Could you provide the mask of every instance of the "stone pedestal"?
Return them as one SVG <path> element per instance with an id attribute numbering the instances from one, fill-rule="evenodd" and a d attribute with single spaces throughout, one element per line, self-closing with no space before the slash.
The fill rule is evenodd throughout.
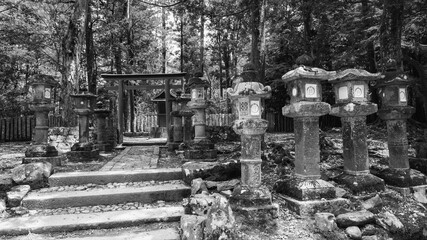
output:
<path id="1" fill-rule="evenodd" d="M 344 166 L 344 173 L 334 179 L 337 182 L 346 185 L 355 194 L 375 192 L 384 190 L 384 181 L 370 173 L 369 168 L 368 152 L 366 140 L 367 133 L 366 128 L 366 116 L 377 112 L 377 105 L 372 103 L 367 102 L 362 104 L 354 103 L 349 103 L 332 107 L 330 115 L 341 117 L 342 127 L 343 148 Z"/>
<path id="2" fill-rule="evenodd" d="M 49 111 L 54 110 L 54 105 L 46 103 L 37 103 L 39 104 L 30 105 L 30 109 L 35 112 L 36 124 L 34 132 L 33 143 L 30 147 L 26 149 L 25 156 L 22 161 L 22 163 L 43 162 L 48 162 L 55 166 L 60 166 L 65 157 L 58 156 L 58 152 L 56 148 L 48 144 L 48 128 L 49 130 L 48 115 Z"/>
<path id="3" fill-rule="evenodd" d="M 99 151 L 92 142 L 89 141 L 89 118 L 93 111 L 90 107 L 90 98 L 96 98 L 96 96 L 91 94 L 76 94 L 78 95 L 71 95 L 78 100 L 77 107 L 73 110 L 78 114 L 79 136 L 79 142 L 75 143 L 72 147 L 70 152 L 67 152 L 67 157 L 69 161 L 74 162 L 84 162 L 98 160 L 99 155 Z"/>
<path id="4" fill-rule="evenodd" d="M 294 118 L 295 148 L 295 175 L 289 177 L 278 181 L 275 185 L 275 190 L 288 196 L 285 200 L 288 202 L 292 210 L 302 215 L 311 215 L 318 211 L 325 211 L 332 210 L 336 204 L 343 205 L 347 202 L 343 199 L 336 199 L 335 189 L 333 185 L 321 179 L 320 178 L 319 125 L 319 117 L 330 113 L 330 105 L 323 102 L 306 102 L 302 101 L 283 107 L 283 115 Z"/>
<path id="5" fill-rule="evenodd" d="M 240 164 L 241 162 L 241 185 L 235 188 L 230 199 L 230 203 L 234 211 L 244 215 L 249 219 L 261 223 L 261 224 L 267 222 L 272 219 L 277 217 L 278 205 L 273 205 L 270 191 L 266 187 L 262 185 L 261 170 L 262 159 L 261 158 L 261 147 L 262 137 L 267 129 L 268 121 L 261 119 L 247 119 L 245 120 L 236 120 L 233 125 L 233 130 L 241 136 L 242 146 Z"/>
<path id="6" fill-rule="evenodd" d="M 107 119 L 110 114 L 110 110 L 106 109 L 95 109 L 94 112 L 95 112 L 96 124 L 97 130 L 96 128 L 97 137 L 96 148 L 97 148 L 101 151 L 105 151 L 109 152 L 113 150 L 114 143 L 112 143 L 109 139 L 109 132 L 110 134 L 107 124 Z"/>
<path id="7" fill-rule="evenodd" d="M 194 113 L 193 123 L 195 131 L 194 133 L 195 135 L 194 140 L 188 144 L 188 149 L 184 153 L 186 159 L 190 160 L 201 161 L 205 161 L 207 162 L 212 161 L 216 161 L 217 154 L 217 150 L 214 148 L 214 144 L 206 137 L 206 119 L 205 110 L 208 106 L 206 100 L 196 100 L 192 99 L 187 105 Z"/>
<path id="8" fill-rule="evenodd" d="M 411 170 L 410 168 L 408 156 L 408 143 L 407 136 L 406 121 L 415 111 L 414 107 L 406 106 L 394 106 L 392 107 L 383 107 L 378 113 L 380 118 L 386 121 L 387 126 L 388 138 L 389 160 L 389 167 L 382 169 L 374 169 L 373 173 L 384 180 L 389 185 L 402 188 L 406 188 L 419 185 L 426 185 L 426 179 L 423 174 L 416 170 Z"/>

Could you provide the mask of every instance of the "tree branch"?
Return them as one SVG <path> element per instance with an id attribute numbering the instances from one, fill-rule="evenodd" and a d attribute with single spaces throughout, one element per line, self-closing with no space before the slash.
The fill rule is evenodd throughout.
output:
<path id="1" fill-rule="evenodd" d="M 140 1 L 140 2 L 153 6 L 165 8 L 172 7 L 183 3 L 187 1 L 188 0 L 183 0 L 172 4 L 166 5 L 162 5 L 158 4 L 145 1 Z"/>

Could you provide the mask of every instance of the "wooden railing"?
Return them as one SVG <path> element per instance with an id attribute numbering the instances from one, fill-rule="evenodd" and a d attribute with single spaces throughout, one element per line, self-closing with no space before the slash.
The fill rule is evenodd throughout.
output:
<path id="1" fill-rule="evenodd" d="M 29 116 L 23 116 L 7 118 L 0 118 L 0 141 L 2 142 L 9 141 L 7 142 L 14 141 L 30 141 L 32 138 L 33 132 L 35 125 L 35 117 L 31 115 Z M 57 115 L 49 115 L 49 127 L 58 127 L 62 126 L 63 122 L 64 122 L 61 116 Z"/>

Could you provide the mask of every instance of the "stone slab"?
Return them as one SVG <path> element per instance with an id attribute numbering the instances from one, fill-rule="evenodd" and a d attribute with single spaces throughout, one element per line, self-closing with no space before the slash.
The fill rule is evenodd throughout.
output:
<path id="1" fill-rule="evenodd" d="M 374 193 L 382 191 L 384 191 L 385 187 L 384 180 L 373 175 L 372 174 L 354 175 L 344 173 L 332 179 L 337 183 L 342 184 L 348 187 L 352 192 L 352 193 L 357 195 L 361 194 L 370 193 Z"/>
<path id="2" fill-rule="evenodd" d="M 167 138 L 156 138 L 138 137 L 124 137 L 124 139 L 122 145 L 125 146 L 146 146 L 161 145 L 165 145 L 167 142 Z"/>
<path id="3" fill-rule="evenodd" d="M 129 210 L 98 213 L 82 214 L 71 214 L 44 216 L 17 217 L 0 220 L 0 236 L 5 235 L 21 235 L 30 233 L 43 233 L 63 231 L 69 232 L 79 230 L 106 228 L 110 228 L 136 226 L 142 224 L 156 222 L 179 221 L 185 210 L 183 207 L 165 207 L 160 208 L 137 210 Z"/>
<path id="4" fill-rule="evenodd" d="M 338 198 L 327 200 L 318 200 L 302 201 L 289 197 L 283 194 L 282 197 L 287 203 L 288 208 L 292 211 L 296 213 L 301 216 L 311 216 L 318 212 L 334 212 L 339 209 L 348 207 L 350 200 L 342 198 Z"/>
<path id="5" fill-rule="evenodd" d="M 259 227 L 264 228 L 274 228 L 278 226 L 276 220 L 279 215 L 279 208 L 280 210 L 279 204 L 275 203 L 270 204 L 251 207 L 240 207 L 232 208 L 236 215 L 236 219 L 246 225 L 250 225 Z"/>
<path id="6" fill-rule="evenodd" d="M 304 201 L 309 200 L 318 200 L 323 198 L 328 199 L 332 199 L 336 197 L 336 193 L 335 189 L 333 185 L 321 179 L 313 179 L 313 180 L 294 177 L 295 178 L 291 178 L 277 181 L 274 187 L 276 192 L 285 194 L 296 199 Z"/>
<path id="7" fill-rule="evenodd" d="M 204 180 L 215 181 L 224 181 L 234 179 L 239 179 L 241 176 L 241 165 L 239 161 L 233 161 L 226 162 L 188 162 L 182 165 L 182 169 L 184 181 L 189 185 L 193 179 L 200 178 Z"/>
<path id="8" fill-rule="evenodd" d="M 99 171 L 106 171 L 129 170 L 142 169 L 153 168 L 157 168 L 158 159 L 160 155 L 159 154 L 160 150 L 158 146 L 154 146 L 150 147 L 146 146 L 133 146 L 125 148 L 122 152 L 107 163 Z"/>
<path id="9" fill-rule="evenodd" d="M 113 240 L 128 240 L 132 239 L 143 240 L 181 240 L 180 235 L 177 229 L 172 228 L 168 228 L 166 229 L 162 229 L 144 232 L 138 232 L 124 233 L 119 235 L 97 236 L 80 237 L 74 238 L 67 238 L 61 240 L 106 240 L 104 239 Z"/>
<path id="10" fill-rule="evenodd" d="M 425 175 L 419 171 L 411 169 L 395 169 L 386 167 L 388 168 L 371 168 L 371 173 L 384 180 L 384 182 L 388 185 L 394 186 L 402 188 L 414 186 L 427 184 Z"/>
<path id="11" fill-rule="evenodd" d="M 22 159 L 22 163 L 24 164 L 36 162 L 47 162 L 51 163 L 53 167 L 57 166 L 61 166 L 62 164 L 66 159 L 67 158 L 63 155 L 58 155 L 60 156 L 50 157 L 25 157 Z"/>
<path id="12" fill-rule="evenodd" d="M 99 156 L 99 150 L 95 149 L 96 150 L 86 151 L 71 151 L 66 153 L 67 157 L 67 159 L 71 162 L 88 162 L 96 160 L 98 160 Z"/>
<path id="13" fill-rule="evenodd" d="M 49 181 L 49 186 L 52 187 L 58 186 L 77 185 L 82 185 L 91 183 L 96 184 L 103 185 L 115 182 L 119 183 L 124 182 L 130 182 L 157 181 L 182 180 L 182 172 L 181 168 L 162 168 L 160 169 L 147 169 L 127 171 L 108 171 L 86 172 L 71 172 L 57 173 L 50 176 Z"/>
<path id="14" fill-rule="evenodd" d="M 7 201 L 8 207 L 16 207 L 20 205 L 22 200 L 26 194 L 30 191 L 31 187 L 28 185 L 19 185 L 12 187 L 10 191 L 6 193 L 7 195 Z"/>
<path id="15" fill-rule="evenodd" d="M 130 202 L 136 202 L 151 203 L 159 200 L 168 201 L 180 201 L 184 198 L 189 196 L 191 192 L 191 188 L 182 184 L 166 184 L 162 185 L 135 188 L 133 187 L 107 189 L 88 191 L 77 191 L 55 192 L 44 193 L 30 192 L 23 200 L 21 205 L 29 209 L 46 208 L 57 208 L 74 207 L 100 205 L 106 205 Z"/>

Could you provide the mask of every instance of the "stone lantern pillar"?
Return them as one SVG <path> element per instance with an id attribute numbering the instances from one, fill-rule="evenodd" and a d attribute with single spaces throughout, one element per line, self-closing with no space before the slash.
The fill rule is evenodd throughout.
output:
<path id="1" fill-rule="evenodd" d="M 185 132 L 184 131 L 184 127 L 183 122 L 186 111 L 184 111 L 186 107 L 186 105 L 190 100 L 190 99 L 183 96 L 181 91 L 177 91 L 172 95 L 176 95 L 176 97 L 175 104 L 172 106 L 173 110 L 171 113 L 171 115 L 173 118 L 172 134 L 173 138 L 173 142 L 167 144 L 170 151 L 178 149 L 179 147 L 183 142 Z M 188 112 L 192 113 L 190 115 L 190 132 L 191 130 L 191 116 L 194 114 L 190 111 Z M 189 137 L 189 141 L 191 141 L 191 134 Z"/>
<path id="2" fill-rule="evenodd" d="M 214 148 L 214 144 L 206 137 L 206 117 L 205 110 L 208 106 L 208 102 L 206 99 L 206 91 L 209 86 L 209 83 L 201 79 L 202 75 L 197 73 L 194 77 L 189 80 L 188 86 L 191 90 L 191 100 L 187 104 L 188 108 L 194 112 L 193 123 L 195 131 L 194 134 L 195 136 L 193 142 L 189 144 L 189 148 L 185 152 L 185 158 L 194 160 L 194 159 L 206 161 L 216 161 L 217 152 Z"/>
<path id="3" fill-rule="evenodd" d="M 284 194 L 288 196 L 287 201 L 291 209 L 299 214 L 304 215 L 315 214 L 309 209 L 315 209 L 318 211 L 325 211 L 332 199 L 336 199 L 335 189 L 332 184 L 320 179 L 320 161 L 319 138 L 319 117 L 328 114 L 331 109 L 330 105 L 322 101 L 322 89 L 321 80 L 325 81 L 331 77 L 336 72 L 329 72 L 319 68 L 301 66 L 283 75 L 282 80 L 286 83 L 288 92 L 291 97 L 290 104 L 282 107 L 283 115 L 294 119 L 295 147 L 295 174 L 277 182 L 275 186 L 276 191 Z M 307 202 L 300 201 L 308 201 L 311 206 L 307 208 Z M 319 201 L 322 199 L 327 201 Z"/>
<path id="4" fill-rule="evenodd" d="M 109 129 L 107 125 L 107 119 L 109 116 L 111 112 L 109 109 L 104 107 L 104 104 L 100 101 L 101 102 L 97 102 L 97 109 L 94 110 L 94 112 L 96 120 L 96 125 L 97 141 L 96 146 L 99 150 L 104 151 L 112 151 L 113 147 L 113 144 L 109 143 L 109 138 L 108 133 Z"/>
<path id="5" fill-rule="evenodd" d="M 270 211 L 278 208 L 278 206 L 273 206 L 270 192 L 267 187 L 262 185 L 261 170 L 261 152 L 262 154 L 261 146 L 262 138 L 267 129 L 268 121 L 261 118 L 262 110 L 263 112 L 262 99 L 271 97 L 271 88 L 268 86 L 264 87 L 261 83 L 258 82 L 257 72 L 252 64 L 246 64 L 242 73 L 243 81 L 238 83 L 234 88 L 227 89 L 230 99 L 234 102 L 238 115 L 238 119 L 233 122 L 233 130 L 241 136 L 241 156 L 240 160 L 241 166 L 241 179 L 240 186 L 236 187 L 230 199 L 233 208 L 239 211 L 245 211 L 247 216 L 257 222 L 257 218 L 253 218 L 251 211 L 248 208 L 255 210 L 266 210 Z"/>
<path id="6" fill-rule="evenodd" d="M 79 141 L 72 146 L 71 151 L 67 153 L 67 156 L 70 161 L 76 162 L 80 162 L 96 160 L 99 155 L 99 150 L 95 148 L 93 143 L 89 141 L 89 118 L 93 111 L 91 104 L 91 100 L 96 98 L 97 96 L 90 93 L 80 93 L 82 94 L 69 95 L 75 99 L 75 107 L 74 111 L 78 114 L 79 136 Z"/>
<path id="7" fill-rule="evenodd" d="M 339 72 L 333 77 L 329 79 L 333 86 L 336 100 L 336 104 L 333 106 L 330 114 L 341 118 L 342 126 L 343 149 L 344 165 L 344 173 L 334 180 L 343 184 L 350 188 L 354 194 L 365 192 L 375 192 L 384 190 L 384 181 L 370 173 L 369 166 L 368 152 L 366 140 L 367 133 L 366 124 L 366 116 L 377 112 L 377 105 L 373 103 L 369 102 L 368 89 L 368 82 L 381 78 L 380 74 L 373 74 L 364 70 L 354 69 L 348 69 Z"/>
<path id="8" fill-rule="evenodd" d="M 58 84 L 52 76 L 44 75 L 36 75 L 32 81 L 31 85 L 32 87 L 32 104 L 30 104 L 30 110 L 34 111 L 36 120 L 32 145 L 25 151 L 25 158 L 23 158 L 23 163 L 38 162 L 46 161 L 55 166 L 60 165 L 63 157 L 58 155 L 58 151 L 55 147 L 48 144 L 48 131 L 49 127 L 48 116 L 49 111 L 53 110 L 55 106 L 52 102 L 53 88 Z"/>
<path id="9" fill-rule="evenodd" d="M 396 69 L 393 62 L 389 69 L 385 74 L 386 78 L 381 83 L 376 86 L 378 91 L 381 102 L 381 107 L 378 113 L 379 117 L 386 121 L 388 137 L 389 161 L 389 167 L 382 169 L 375 169 L 374 174 L 383 179 L 389 185 L 402 188 L 426 184 L 426 179 L 424 175 L 418 171 L 410 169 L 408 157 L 408 145 L 406 124 L 406 120 L 412 116 L 415 111 L 413 107 L 407 105 L 408 97 L 407 88 L 410 83 L 405 74 L 400 74 Z"/>

